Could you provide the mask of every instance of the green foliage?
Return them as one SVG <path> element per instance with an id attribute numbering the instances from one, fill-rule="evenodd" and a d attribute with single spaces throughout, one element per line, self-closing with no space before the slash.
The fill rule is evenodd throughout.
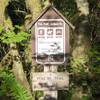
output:
<path id="1" fill-rule="evenodd" d="M 31 34 L 26 33 L 28 32 L 21 31 L 21 28 L 18 26 L 17 26 L 12 29 L 10 29 L 6 31 L 2 32 L 3 30 L 2 26 L 0 29 L 2 33 L 2 35 L 0 37 L 0 41 L 2 41 L 4 43 L 8 44 L 15 43 L 19 43 L 23 41 L 27 40 L 30 35 Z M 15 30 L 16 28 L 18 28 L 16 29 L 20 31 L 16 34 Z"/>
<path id="2" fill-rule="evenodd" d="M 35 91 L 33 94 L 34 98 L 38 98 L 39 100 L 39 98 L 43 97 L 43 91 Z"/>
<path id="3" fill-rule="evenodd" d="M 0 25 L 0 34 L 2 32 L 4 28 L 2 27 L 4 26 Z"/>
<path id="4" fill-rule="evenodd" d="M 71 100 L 71 98 L 72 94 L 70 90 L 68 91 L 60 90 L 62 91 L 58 91 L 59 96 L 58 94 L 58 100 Z"/>
<path id="5" fill-rule="evenodd" d="M 91 50 L 91 58 L 92 66 L 95 67 L 97 66 L 100 67 L 100 53 L 97 49 L 96 51 L 96 48 L 95 48 Z M 98 48 L 100 48 L 99 46 Z"/>
<path id="6" fill-rule="evenodd" d="M 94 74 L 94 75 L 91 81 L 91 86 L 90 84 L 92 94 L 95 99 L 95 100 L 99 100 L 96 98 L 99 98 L 100 100 L 100 74 Z"/>
<path id="7" fill-rule="evenodd" d="M 70 70 L 71 72 L 80 73 L 84 73 L 86 71 L 87 67 L 86 63 L 87 63 L 88 60 L 87 57 L 79 57 L 81 58 L 73 59 L 72 57 L 71 62 L 71 66 Z"/>
<path id="8" fill-rule="evenodd" d="M 7 71 L 0 71 L 0 81 L 2 85 L 0 87 L 0 97 L 4 96 L 5 93 L 7 97 L 7 93 L 10 95 L 13 100 L 32 100 L 31 96 L 28 94 L 27 90 L 24 89 L 23 86 L 21 86 L 15 78 L 13 74 L 11 72 Z"/>
<path id="9" fill-rule="evenodd" d="M 88 96 L 84 96 L 83 95 L 82 100 L 89 100 L 89 97 Z"/>
<path id="10" fill-rule="evenodd" d="M 67 19 L 71 19 L 71 17 L 73 17 L 77 11 L 77 9 L 76 4 L 74 0 L 54 0 L 54 4 L 57 9 L 60 10 L 63 15 L 67 17 Z"/>
<path id="11" fill-rule="evenodd" d="M 93 73 L 97 73 L 100 74 L 100 42 L 95 42 L 97 43 L 94 43 L 91 50 L 89 54 L 90 54 L 90 59 L 91 69 Z"/>

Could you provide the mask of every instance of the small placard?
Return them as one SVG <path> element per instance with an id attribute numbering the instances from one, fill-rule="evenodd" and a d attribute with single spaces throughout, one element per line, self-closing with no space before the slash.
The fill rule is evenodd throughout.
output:
<path id="1" fill-rule="evenodd" d="M 64 90 L 62 89 L 66 90 L 68 88 L 69 84 L 69 74 L 66 72 L 55 72 L 57 73 L 49 72 L 40 72 L 38 73 L 32 73 L 32 87 L 33 91 L 40 90 Z"/>
<path id="2" fill-rule="evenodd" d="M 65 22 L 61 19 L 39 19 L 37 23 L 35 25 L 35 29 L 36 45 L 36 59 L 37 63 L 44 64 L 44 63 L 47 64 L 60 64 L 64 63 L 65 59 Z"/>

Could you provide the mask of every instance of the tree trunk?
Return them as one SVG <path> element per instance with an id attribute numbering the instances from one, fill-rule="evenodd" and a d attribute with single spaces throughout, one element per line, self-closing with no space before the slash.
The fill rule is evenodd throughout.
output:
<path id="1" fill-rule="evenodd" d="M 12 51 L 11 52 L 13 63 L 13 69 L 12 69 L 14 74 L 16 78 L 23 87 L 26 88 L 30 95 L 31 96 L 32 96 L 30 86 L 27 80 L 26 75 L 23 69 L 23 65 L 18 51 L 16 44 L 11 44 Z"/>
<path id="2" fill-rule="evenodd" d="M 5 9 L 9 1 L 7 0 L 0 0 L 0 26 L 2 24 L 3 25 L 5 18 Z"/>
<path id="3" fill-rule="evenodd" d="M 76 25 L 76 29 L 74 33 L 73 32 L 73 37 L 72 41 L 73 40 L 71 44 L 72 44 L 72 57 L 71 66 L 75 74 L 81 74 L 81 72 L 87 72 L 85 73 L 89 72 L 89 67 L 91 67 L 87 64 L 89 60 L 88 54 L 91 47 L 90 40 L 89 27 L 87 15 L 89 14 L 89 8 L 87 0 L 76 0 L 77 8 L 79 9 L 80 13 L 80 14 L 75 23 Z M 76 84 L 76 88 L 74 90 L 74 94 L 72 95 L 72 99 L 70 100 L 82 100 L 82 97 L 85 95 L 87 96 L 89 91 L 88 90 L 87 88 L 87 92 L 86 94 L 83 93 L 83 89 L 82 86 L 77 86 Z M 81 16 L 81 15 L 85 15 L 86 16 Z"/>
<path id="4" fill-rule="evenodd" d="M 78 10 L 80 11 L 80 15 L 88 15 L 89 13 L 89 5 L 87 0 L 75 0 L 77 5 Z"/>
<path id="5" fill-rule="evenodd" d="M 21 61 L 20 56 L 18 52 L 18 50 L 16 44 L 10 44 L 10 46 L 12 49 L 11 48 L 9 52 L 11 57 L 12 58 L 13 58 L 12 61 L 13 63 L 13 72 L 16 78 L 20 83 L 21 85 L 22 83 L 22 86 L 26 88 L 31 95 L 30 87 L 25 74 L 23 68 L 22 62 Z M 0 11 L 0 24 L 4 25 L 5 29 L 5 30 L 12 29 L 13 25 L 12 26 L 12 22 L 10 18 L 7 14 L 9 12 L 6 12 L 6 18 L 5 15 L 5 10 L 8 4 L 9 0 L 0 0 L 0 8 L 1 6 Z M 7 55 L 4 57 L 4 59 L 2 59 L 2 63 L 3 62 L 6 62 L 4 61 L 3 60 L 5 60 L 7 58 L 8 58 L 9 54 L 5 54 Z M 10 59 L 7 59 L 7 63 L 10 61 L 8 60 L 12 60 Z M 1 67 L 2 66 L 3 68 L 4 66 L 3 67 L 1 63 L 0 66 Z"/>

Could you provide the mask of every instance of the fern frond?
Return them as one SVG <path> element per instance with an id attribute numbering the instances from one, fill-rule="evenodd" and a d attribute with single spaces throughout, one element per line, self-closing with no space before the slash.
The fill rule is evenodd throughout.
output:
<path id="1" fill-rule="evenodd" d="M 17 81 L 12 73 L 8 73 L 4 71 L 0 72 L 0 78 L 4 79 L 2 80 L 5 81 L 6 86 L 9 87 L 10 92 L 12 96 L 14 99 L 15 100 L 32 100 L 32 98 L 28 93 L 26 89 L 25 91 L 25 88 L 20 85 Z"/>

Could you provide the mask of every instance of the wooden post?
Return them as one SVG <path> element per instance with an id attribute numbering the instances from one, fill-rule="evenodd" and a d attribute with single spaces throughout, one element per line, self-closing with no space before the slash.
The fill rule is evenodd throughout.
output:
<path id="1" fill-rule="evenodd" d="M 57 100 L 57 96 L 58 96 L 57 90 L 48 90 L 44 91 L 44 96 L 43 100 Z M 44 72 L 57 72 L 57 67 L 59 66 L 55 65 L 51 65 L 47 66 L 45 64 L 44 68 Z"/>
<path id="2" fill-rule="evenodd" d="M 56 89 L 55 91 L 44 91 L 44 96 L 43 100 L 57 100 L 57 95 L 58 97 Z"/>

